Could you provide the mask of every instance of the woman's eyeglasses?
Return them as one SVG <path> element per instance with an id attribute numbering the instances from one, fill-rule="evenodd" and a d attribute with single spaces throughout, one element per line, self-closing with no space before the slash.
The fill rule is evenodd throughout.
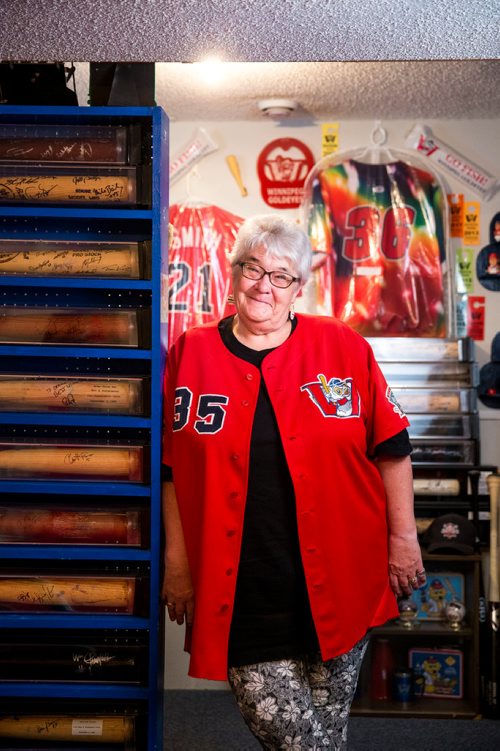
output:
<path id="1" fill-rule="evenodd" d="M 270 283 L 274 286 L 280 288 L 288 288 L 294 282 L 299 280 L 299 278 L 285 272 L 279 271 L 267 271 L 260 266 L 252 263 L 242 262 L 238 264 L 241 268 L 242 274 L 245 278 L 256 281 L 262 279 L 265 275 L 269 276 Z"/>

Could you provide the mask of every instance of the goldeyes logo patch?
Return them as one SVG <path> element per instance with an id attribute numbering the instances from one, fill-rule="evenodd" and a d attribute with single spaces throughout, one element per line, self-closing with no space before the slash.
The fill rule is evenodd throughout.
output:
<path id="1" fill-rule="evenodd" d="M 399 415 L 400 418 L 404 418 L 405 414 L 401 406 L 397 400 L 395 396 L 390 387 L 387 387 L 386 392 L 386 397 L 392 406 L 395 413 Z"/>
<path id="2" fill-rule="evenodd" d="M 316 406 L 325 417 L 343 418 L 360 417 L 360 401 L 358 392 L 353 386 L 353 379 L 349 377 L 344 379 L 333 377 L 327 379 L 323 373 L 317 375 L 318 381 L 308 383 L 300 387 L 300 391 L 305 391 Z"/>

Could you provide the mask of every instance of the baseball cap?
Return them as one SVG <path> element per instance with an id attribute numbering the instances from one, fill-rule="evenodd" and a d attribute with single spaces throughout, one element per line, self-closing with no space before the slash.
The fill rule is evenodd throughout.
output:
<path id="1" fill-rule="evenodd" d="M 449 513 L 436 518 L 431 524 L 424 535 L 423 544 L 428 553 L 437 552 L 456 552 L 464 554 L 470 554 L 474 553 L 476 534 L 474 524 L 465 517 L 461 515 L 453 513 Z"/>

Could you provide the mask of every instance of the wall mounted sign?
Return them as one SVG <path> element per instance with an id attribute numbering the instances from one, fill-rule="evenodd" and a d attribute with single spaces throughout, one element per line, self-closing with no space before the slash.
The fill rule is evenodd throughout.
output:
<path id="1" fill-rule="evenodd" d="M 264 201 L 274 209 L 289 209 L 298 208 L 302 202 L 306 177 L 314 165 L 314 158 L 312 152 L 303 142 L 293 138 L 280 138 L 272 141 L 263 149 L 259 155 L 257 163 L 257 170 L 261 186 L 261 194 Z"/>

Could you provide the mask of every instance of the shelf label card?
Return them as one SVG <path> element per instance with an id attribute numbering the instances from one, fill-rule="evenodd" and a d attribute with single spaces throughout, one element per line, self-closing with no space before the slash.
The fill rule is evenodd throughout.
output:
<path id="1" fill-rule="evenodd" d="M 103 732 L 103 720 L 86 718 L 78 718 L 72 720 L 72 736 L 102 736 Z"/>
<path id="2" fill-rule="evenodd" d="M 464 198 L 463 194 L 452 193 L 447 196 L 450 214 L 450 237 L 462 239 L 464 232 Z"/>
<path id="3" fill-rule="evenodd" d="M 465 244 L 474 245 L 480 245 L 480 203 L 476 201 L 468 201 L 465 205 L 463 239 Z"/>
<path id="4" fill-rule="evenodd" d="M 339 122 L 334 122 L 332 123 L 323 123 L 321 126 L 321 156 L 324 157 L 336 152 L 339 147 Z"/>
<path id="5" fill-rule="evenodd" d="M 484 340 L 485 314 L 485 296 L 469 296 L 468 299 L 467 324 L 467 335 L 476 341 L 480 341 Z"/>
<path id="6" fill-rule="evenodd" d="M 456 252 L 457 272 L 462 281 L 463 286 L 463 290 L 470 293 L 473 292 L 473 249 L 469 248 L 458 248 Z"/>

